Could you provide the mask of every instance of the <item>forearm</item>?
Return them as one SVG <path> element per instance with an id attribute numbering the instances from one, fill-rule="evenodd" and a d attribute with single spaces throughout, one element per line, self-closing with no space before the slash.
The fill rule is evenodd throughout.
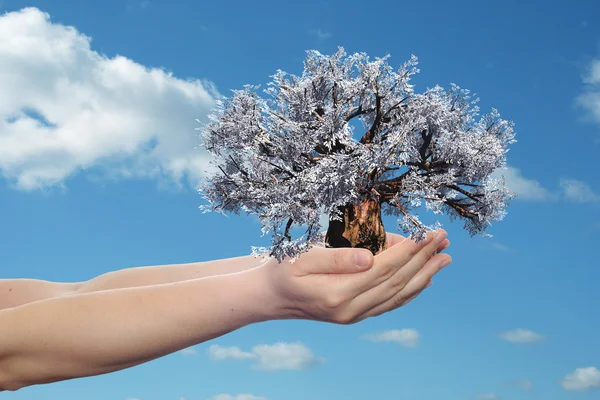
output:
<path id="1" fill-rule="evenodd" d="M 27 304 L 17 308 L 0 311 L 0 389 L 13 390 L 26 386 L 106 373 L 119 370 L 145 362 L 222 335 L 249 324 L 277 318 L 276 301 L 270 297 L 259 268 L 240 273 L 193 280 L 170 284 L 102 291 L 54 298 Z"/>
<path id="2" fill-rule="evenodd" d="M 171 283 L 243 271 L 256 267 L 261 263 L 260 259 L 252 256 L 241 256 L 238 257 L 195 263 L 128 268 L 109 272 L 83 282 L 67 283 L 52 282 L 35 279 L 0 279 L 0 310 L 20 306 L 28 303 L 65 295 L 89 293 L 96 291 Z"/>
<path id="3" fill-rule="evenodd" d="M 261 264 L 260 258 L 255 258 L 252 256 L 242 256 L 238 257 L 209 261 L 192 263 L 128 268 L 109 272 L 91 279 L 78 285 L 77 293 L 88 293 L 103 290 L 153 285 L 176 282 L 244 271 L 255 267 Z"/>
<path id="4" fill-rule="evenodd" d="M 34 279 L 0 279 L 0 310 L 16 307 L 28 303 L 73 293 L 79 288 L 79 283 L 63 283 Z"/>

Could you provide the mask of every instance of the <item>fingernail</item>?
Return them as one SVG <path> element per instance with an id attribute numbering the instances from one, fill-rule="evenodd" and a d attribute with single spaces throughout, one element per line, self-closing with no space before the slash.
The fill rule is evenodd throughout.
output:
<path id="1" fill-rule="evenodd" d="M 355 263 L 359 268 L 363 268 L 367 267 L 370 263 L 371 259 L 369 252 L 365 251 L 360 251 L 355 254 Z"/>
<path id="2" fill-rule="evenodd" d="M 451 259 L 444 259 L 440 264 L 440 269 L 445 267 L 449 265 L 452 261 Z"/>

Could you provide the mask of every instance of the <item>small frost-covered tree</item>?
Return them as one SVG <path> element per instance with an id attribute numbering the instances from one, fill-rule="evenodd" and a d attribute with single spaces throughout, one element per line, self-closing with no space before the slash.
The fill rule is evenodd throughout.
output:
<path id="1" fill-rule="evenodd" d="M 417 95 L 410 83 L 411 76 L 418 72 L 414 56 L 396 71 L 387 64 L 388 56 L 371 61 L 364 52 L 348 56 L 341 46 L 335 54 L 327 56 L 315 51 L 308 51 L 301 77 L 278 70 L 265 92 L 268 98 L 262 98 L 256 94 L 257 85 L 234 91 L 231 99 L 219 102 L 208 123 L 200 129 L 204 147 L 215 156 L 220 171 L 202 182 L 199 190 L 210 204 L 201 206 L 204 211 L 233 212 L 239 215 L 240 210 L 257 215 L 262 223 L 262 235 L 273 231 L 271 248 L 253 247 L 253 254 L 267 253 L 281 262 L 286 256 L 293 260 L 321 240 L 319 217 L 324 213 L 330 216 L 325 241 L 327 247 L 364 247 L 376 254 L 386 249 L 386 235 L 380 213 L 399 216 L 399 227 L 418 242 L 433 226 L 425 226 L 410 210 L 423 204 L 435 213 L 447 212 L 451 220 L 461 218 L 471 235 L 480 234 L 486 236 L 485 229 L 492 221 L 504 218 L 507 201 L 515 196 L 505 187 L 503 178 L 493 179 L 490 173 L 504 165 L 508 145 L 514 142 L 513 122 L 501 119 L 496 109 L 482 116 L 478 115 L 477 99 L 472 99 L 468 91 L 454 85 L 447 91 L 437 86 Z M 294 240 L 289 233 L 294 224 L 307 227 L 305 234 Z M 358 119 L 364 127 L 359 140 L 354 139 L 353 119 Z"/>

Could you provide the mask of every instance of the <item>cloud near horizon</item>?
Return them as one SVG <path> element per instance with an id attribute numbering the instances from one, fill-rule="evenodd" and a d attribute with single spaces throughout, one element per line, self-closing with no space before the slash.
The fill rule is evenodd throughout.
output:
<path id="1" fill-rule="evenodd" d="M 498 336 L 499 338 L 514 344 L 525 344 L 538 343 L 546 339 L 540 334 L 527 329 L 518 328 L 513 330 L 512 330 L 501 333 Z"/>
<path id="2" fill-rule="evenodd" d="M 401 329 L 399 330 L 388 330 L 376 333 L 368 334 L 363 337 L 365 339 L 375 343 L 386 342 L 391 342 L 399 344 L 404 347 L 413 348 L 418 347 L 420 339 L 420 335 L 418 331 L 414 329 Z"/>
<path id="3" fill-rule="evenodd" d="M 236 395 L 226 394 L 219 394 L 217 395 L 212 397 L 208 400 L 269 400 L 265 397 L 261 396 L 257 396 L 250 394 L 240 394 Z"/>
<path id="4" fill-rule="evenodd" d="M 316 356 L 307 346 L 300 342 L 290 343 L 281 342 L 270 345 L 260 345 L 254 346 L 250 352 L 243 351 L 238 346 L 224 347 L 217 345 L 211 345 L 208 350 L 209 357 L 214 360 L 242 360 L 253 359 L 257 361 L 252 365 L 252 369 L 269 371 L 280 370 L 303 370 L 326 361 L 324 358 Z"/>
<path id="5" fill-rule="evenodd" d="M 497 394 L 493 393 L 489 392 L 491 393 L 482 393 L 475 396 L 476 399 L 479 400 L 499 400 L 500 398 Z"/>

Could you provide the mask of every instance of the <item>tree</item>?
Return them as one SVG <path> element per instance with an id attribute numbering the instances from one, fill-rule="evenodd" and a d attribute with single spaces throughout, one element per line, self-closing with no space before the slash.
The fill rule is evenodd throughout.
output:
<path id="1" fill-rule="evenodd" d="M 325 242 L 328 247 L 364 247 L 376 254 L 385 249 L 386 237 L 380 213 L 400 216 L 399 227 L 418 242 L 430 228 L 409 211 L 425 202 L 426 209 L 438 213 L 447 212 L 451 219 L 461 218 L 471 235 L 491 236 L 484 232 L 489 223 L 504 218 L 507 201 L 515 196 L 504 187 L 504 178 L 494 179 L 489 175 L 504 164 L 508 145 L 514 142 L 513 122 L 501 119 L 497 109 L 479 118 L 478 99 L 472 99 L 469 91 L 454 85 L 447 91 L 437 86 L 417 95 L 410 83 L 411 76 L 419 72 L 415 55 L 395 72 L 387 63 L 388 56 L 371 61 L 364 52 L 347 56 L 341 46 L 335 54 L 327 56 L 313 50 L 307 52 L 302 77 L 278 70 L 264 92 L 271 98 L 263 99 L 256 94 L 258 86 L 246 85 L 243 90 L 234 90 L 232 99 L 219 102 L 208 123 L 200 129 L 204 147 L 224 164 L 218 166 L 220 172 L 209 177 L 198 188 L 211 205 L 199 207 L 205 211 L 256 213 L 263 224 L 262 234 L 273 232 L 271 248 L 253 248 L 253 254 L 268 252 L 280 262 L 285 257 L 295 258 L 322 239 L 319 233 L 319 216 L 324 213 L 330 216 Z M 293 241 L 289 230 L 295 224 L 307 227 L 306 233 Z M 364 132 L 359 141 L 355 140 L 353 122 L 356 118 L 363 124 Z"/>

